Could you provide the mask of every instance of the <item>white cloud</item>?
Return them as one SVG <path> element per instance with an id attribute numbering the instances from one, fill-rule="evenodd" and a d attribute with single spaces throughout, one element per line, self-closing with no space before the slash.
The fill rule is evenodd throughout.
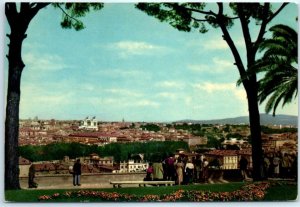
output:
<path id="1" fill-rule="evenodd" d="M 223 59 L 216 57 L 214 57 L 213 60 L 214 65 L 219 68 L 227 68 L 234 67 L 233 62 L 232 60 Z"/>
<path id="2" fill-rule="evenodd" d="M 166 88 L 168 88 L 183 89 L 185 85 L 184 84 L 184 83 L 177 81 L 163 81 L 161 82 L 160 82 L 154 85 L 157 87 Z"/>
<path id="3" fill-rule="evenodd" d="M 27 68 L 30 70 L 47 71 L 56 71 L 64 69 L 68 67 L 64 62 L 62 57 L 58 56 L 59 55 L 45 54 L 40 54 L 38 55 L 34 53 L 27 53 L 23 55 L 23 58 Z"/>
<path id="4" fill-rule="evenodd" d="M 84 84 L 80 87 L 84 90 L 89 91 L 95 91 L 95 86 L 91 84 L 87 83 Z"/>
<path id="5" fill-rule="evenodd" d="M 243 87 L 239 87 L 241 88 L 235 88 L 233 92 L 234 92 L 235 97 L 239 100 L 243 102 L 246 102 L 247 100 L 247 96 L 245 91 Z"/>
<path id="6" fill-rule="evenodd" d="M 58 86 L 55 87 L 55 84 L 49 84 L 41 85 L 38 87 L 32 84 L 30 85 L 26 85 L 22 86 L 22 100 L 21 102 L 25 101 L 27 102 L 41 104 L 49 104 L 70 103 L 70 98 L 76 93 L 72 92 L 69 92 L 67 89 L 63 90 L 59 90 L 60 87 L 62 83 L 58 83 Z M 51 88 L 52 90 L 49 89 Z"/>
<path id="7" fill-rule="evenodd" d="M 228 93 L 234 95 L 235 98 L 242 102 L 246 102 L 247 100 L 247 96 L 245 91 L 244 88 L 240 87 L 241 88 L 237 88 L 235 84 L 231 83 L 219 83 L 203 82 L 205 83 L 195 84 L 193 86 L 195 89 L 204 91 L 210 94 L 213 93 L 217 92 L 221 92 Z"/>
<path id="8" fill-rule="evenodd" d="M 226 41 L 224 40 L 219 36 L 218 37 L 214 37 L 211 39 L 207 40 L 202 43 L 202 48 L 203 46 L 204 50 L 225 50 L 230 49 Z M 234 42 L 237 48 L 238 47 L 244 47 L 244 42 L 242 38 L 238 38 L 240 39 L 235 39 Z"/>
<path id="9" fill-rule="evenodd" d="M 132 105 L 140 106 L 145 107 L 143 106 L 155 107 L 155 108 L 159 107 L 160 104 L 156 102 L 144 99 L 145 100 L 140 100 L 138 101 L 134 104 Z"/>
<path id="10" fill-rule="evenodd" d="M 229 48 L 225 40 L 221 39 L 220 38 L 220 37 L 217 38 L 205 41 L 203 45 L 202 45 L 205 51 L 206 50 L 224 50 Z"/>
<path id="11" fill-rule="evenodd" d="M 190 64 L 186 67 L 190 70 L 196 72 L 215 72 L 213 71 L 212 71 L 210 66 L 205 64 Z"/>
<path id="12" fill-rule="evenodd" d="M 96 70 L 95 75 L 98 75 L 112 77 L 116 78 L 117 77 L 128 78 L 143 79 L 143 80 L 148 78 L 152 75 L 147 72 L 146 72 L 141 69 L 128 69 L 124 68 L 124 69 L 117 68 L 113 69 L 115 68 L 109 69 L 109 68 L 107 69 L 102 69 Z"/>
<path id="13" fill-rule="evenodd" d="M 235 67 L 232 61 L 226 59 L 222 59 L 217 57 L 214 57 L 212 60 L 211 64 L 191 64 L 187 65 L 187 68 L 192 71 L 197 72 L 215 73 L 223 73 L 228 71 L 228 69 L 233 68 Z"/>
<path id="14" fill-rule="evenodd" d="M 192 86 L 197 89 L 207 91 L 205 92 L 212 93 L 218 91 L 222 91 L 233 90 L 235 86 L 234 84 L 230 83 L 219 83 L 203 82 L 205 83 L 195 84 Z"/>
<path id="15" fill-rule="evenodd" d="M 33 50 L 35 51 L 39 49 L 41 49 L 45 50 L 46 48 L 47 47 L 43 44 L 35 42 L 31 42 L 30 45 L 27 41 L 26 43 L 26 38 L 25 41 L 24 41 L 22 50 L 26 52 L 29 51 L 33 51 Z"/>
<path id="16" fill-rule="evenodd" d="M 130 56 L 143 55 L 155 55 L 158 53 L 160 53 L 168 51 L 169 50 L 165 47 L 152 44 L 146 42 L 130 41 L 122 41 L 118 42 L 112 43 L 108 46 L 109 49 L 116 50 L 122 58 L 126 58 Z"/>
<path id="17" fill-rule="evenodd" d="M 131 107 L 150 107 L 157 108 L 161 105 L 159 103 L 146 99 L 138 99 L 130 97 L 120 97 L 116 98 L 112 97 L 105 97 L 107 98 L 93 100 L 93 102 L 98 104 L 101 105 L 107 105 L 111 108 L 127 108 L 127 109 Z"/>
<path id="18" fill-rule="evenodd" d="M 192 97 L 188 96 L 187 97 L 186 96 L 184 100 L 186 105 L 189 106 L 192 104 Z"/>
<path id="19" fill-rule="evenodd" d="M 132 90 L 117 88 L 112 88 L 108 89 L 103 90 L 109 93 L 118 95 L 123 96 L 138 97 L 142 96 L 142 94 L 137 92 L 132 91 Z"/>
<path id="20" fill-rule="evenodd" d="M 55 92 L 47 90 L 43 88 L 31 86 L 23 86 L 22 89 L 22 95 L 20 105 L 20 116 L 24 118 L 32 116 L 34 113 L 35 115 L 39 114 L 44 115 L 42 114 L 52 115 L 51 112 L 54 111 L 59 111 L 63 108 L 72 104 L 72 100 L 74 100 L 75 95 L 76 94 L 72 92 L 56 91 Z"/>
<path id="21" fill-rule="evenodd" d="M 158 93 L 157 96 L 160 97 L 164 98 L 171 99 L 173 100 L 178 98 L 178 95 L 174 93 L 164 92 L 160 92 L 162 93 Z"/>

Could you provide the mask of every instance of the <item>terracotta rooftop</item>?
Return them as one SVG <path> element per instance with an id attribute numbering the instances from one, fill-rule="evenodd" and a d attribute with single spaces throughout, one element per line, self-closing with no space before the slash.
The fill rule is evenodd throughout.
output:
<path id="1" fill-rule="evenodd" d="M 208 155 L 223 156 L 229 156 L 246 155 L 250 155 L 252 154 L 251 149 L 243 149 L 241 150 L 213 150 L 206 153 L 204 154 Z"/>
<path id="2" fill-rule="evenodd" d="M 84 132 L 80 133 L 77 133 L 71 134 L 68 136 L 73 137 L 91 137 L 95 138 L 104 137 L 115 137 L 115 135 L 106 133 L 98 132 Z"/>
<path id="3" fill-rule="evenodd" d="M 208 155 L 223 156 L 234 156 L 238 155 L 238 150 L 214 150 L 210 151 L 204 154 Z"/>

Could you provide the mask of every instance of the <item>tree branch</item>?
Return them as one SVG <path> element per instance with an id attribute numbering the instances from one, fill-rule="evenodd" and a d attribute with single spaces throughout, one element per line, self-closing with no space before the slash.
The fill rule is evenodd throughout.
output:
<path id="1" fill-rule="evenodd" d="M 263 39 L 263 35 L 264 36 L 267 24 L 275 17 L 284 9 L 284 7 L 288 5 L 288 2 L 286 2 L 281 5 L 281 6 L 275 13 L 268 18 L 268 14 L 270 6 L 269 7 L 269 3 L 265 3 L 264 12 L 264 16 L 265 18 L 263 19 L 259 34 L 255 43 L 256 50 Z"/>
<path id="2" fill-rule="evenodd" d="M 22 2 L 20 8 L 20 13 L 23 12 L 28 11 L 30 8 L 30 3 L 28 3 Z"/>
<path id="3" fill-rule="evenodd" d="M 234 20 L 235 19 L 239 19 L 238 15 L 237 17 L 225 17 L 228 19 Z"/>
<path id="4" fill-rule="evenodd" d="M 198 19 L 191 16 L 191 20 L 192 19 L 195 21 L 201 22 L 205 22 L 209 20 L 203 19 Z"/>
<path id="5" fill-rule="evenodd" d="M 260 43 L 262 42 L 264 34 L 265 34 L 267 23 L 268 25 L 268 19 L 267 21 L 268 15 L 268 14 L 270 7 L 270 3 L 265 3 L 264 8 L 264 13 L 262 22 L 260 30 L 257 38 L 254 44 L 255 50 L 257 50 Z"/>
<path id="6" fill-rule="evenodd" d="M 76 22 L 80 22 L 80 21 L 70 15 L 58 4 L 57 3 L 57 7 L 69 18 L 76 21 Z"/>
<path id="7" fill-rule="evenodd" d="M 242 81 L 245 88 L 245 89 L 248 88 L 249 82 L 248 84 L 248 79 L 244 79 L 243 77 L 246 77 L 246 71 L 239 53 L 228 31 L 225 24 L 224 23 L 223 4 L 224 3 L 217 3 L 219 7 L 219 11 L 217 16 L 217 20 L 220 27 L 223 33 L 223 37 L 224 39 L 227 43 L 230 48 L 232 53 L 235 60 L 235 64 L 237 67 L 240 74 L 240 77 L 244 80 Z"/>
<path id="8" fill-rule="evenodd" d="M 49 5 L 51 3 L 32 3 L 30 4 L 31 10 L 30 9 L 31 13 L 30 11 L 31 14 L 31 18 L 32 18 L 37 14 L 39 10 Z"/>
<path id="9" fill-rule="evenodd" d="M 199 19 L 191 16 L 191 18 L 195 21 L 204 22 L 208 22 L 208 20 L 206 19 Z M 224 18 L 230 19 L 235 20 L 233 19 L 237 19 L 240 17 L 225 17 L 224 15 Z"/>
<path id="10" fill-rule="evenodd" d="M 279 9 L 271 16 L 269 16 L 271 17 L 267 19 L 267 23 L 268 23 L 276 16 L 280 13 L 283 8 L 289 4 L 289 2 L 284 2 L 286 3 L 283 3 Z"/>
<path id="11" fill-rule="evenodd" d="M 192 8 L 185 7 L 186 10 L 195 12 L 203 14 L 217 16 L 217 14 L 211 11 L 204 11 Z"/>
<path id="12" fill-rule="evenodd" d="M 16 17 L 17 13 L 16 3 L 8 2 L 6 3 L 5 4 L 5 14 L 9 24 L 11 27 L 11 23 L 12 24 L 15 17 Z"/>
<path id="13" fill-rule="evenodd" d="M 238 15 L 240 19 L 241 24 L 244 38 L 245 43 L 247 52 L 247 60 L 249 64 L 250 59 L 254 58 L 255 57 L 251 57 L 252 51 L 252 42 L 250 33 L 248 25 L 249 21 L 245 15 L 243 5 L 239 4 L 237 4 L 237 7 Z M 254 59 L 253 60 L 254 62 Z"/>
<path id="14" fill-rule="evenodd" d="M 33 2 L 35 3 L 31 3 L 30 5 L 32 9 L 40 10 L 41 9 L 45 7 L 51 3 L 41 3 Z"/>

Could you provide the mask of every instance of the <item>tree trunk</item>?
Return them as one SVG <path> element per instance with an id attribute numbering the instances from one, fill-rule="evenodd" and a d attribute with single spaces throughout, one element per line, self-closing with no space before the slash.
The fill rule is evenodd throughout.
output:
<path id="1" fill-rule="evenodd" d="M 252 149 L 253 175 L 253 180 L 255 181 L 259 181 L 263 179 L 264 178 L 263 165 L 263 156 L 262 147 L 261 132 L 260 117 L 257 98 L 257 91 L 256 82 L 255 85 L 252 85 L 246 89 L 248 100 L 249 118 L 252 143 Z"/>
<path id="2" fill-rule="evenodd" d="M 10 2 L 5 3 L 5 14 L 11 30 L 11 34 L 7 35 L 10 40 L 9 48 L 7 57 L 8 59 L 8 82 L 6 110 L 5 131 L 5 190 L 12 189 L 20 189 L 19 178 L 19 154 L 18 149 L 19 127 L 19 111 L 20 97 L 21 77 L 23 69 L 25 66 L 22 60 L 21 53 L 22 55 L 22 45 L 23 41 L 26 37 L 26 31 L 32 18 L 36 15 L 38 11 L 48 5 L 50 3 L 21 3 L 19 9 L 19 13 L 16 3 Z"/>
<path id="3" fill-rule="evenodd" d="M 19 114 L 20 92 L 21 77 L 22 71 L 25 65 L 24 64 L 21 57 L 21 53 L 22 43 L 25 37 L 26 37 L 24 27 L 20 27 L 20 25 L 16 24 L 15 28 L 11 28 L 11 35 L 7 35 L 10 39 L 9 49 L 8 56 L 9 73 L 8 79 L 7 102 L 6 109 L 5 132 L 5 189 L 20 189 L 19 178 L 19 157 L 18 148 L 19 126 Z"/>

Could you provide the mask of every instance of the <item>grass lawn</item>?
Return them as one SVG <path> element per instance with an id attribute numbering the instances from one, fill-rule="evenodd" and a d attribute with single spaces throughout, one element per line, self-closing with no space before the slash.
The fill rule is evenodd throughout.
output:
<path id="1" fill-rule="evenodd" d="M 92 190 L 108 192 L 114 192 L 122 194 L 132 194 L 140 196 L 147 195 L 160 195 L 173 193 L 180 189 L 187 190 L 207 191 L 216 192 L 231 192 L 239 189 L 245 184 L 240 182 L 234 182 L 236 183 L 220 184 L 206 184 L 200 185 L 178 186 L 168 186 L 154 187 L 132 188 L 121 188 L 99 189 L 81 189 L 84 190 Z M 72 190 L 59 189 L 55 190 L 42 190 L 36 189 L 34 190 L 9 190 L 5 192 L 5 198 L 7 201 L 18 202 L 37 202 L 39 197 L 43 195 L 52 195 L 55 193 L 59 193 L 61 194 L 67 191 L 72 191 Z M 278 201 L 295 200 L 297 197 L 297 185 L 287 185 L 283 184 L 270 187 L 267 192 L 265 199 L 267 201 L 272 201 L 276 200 Z M 100 201 L 95 198 L 90 198 L 87 200 L 82 200 L 82 198 L 71 198 L 67 199 L 58 199 L 54 202 L 95 202 Z M 78 191 L 77 189 L 73 191 Z"/>
<path id="2" fill-rule="evenodd" d="M 268 201 L 289 201 L 296 200 L 298 196 L 298 189 L 297 185 L 287 185 L 281 184 L 283 185 L 279 185 L 273 186 L 269 188 L 265 197 L 265 200 Z"/>

